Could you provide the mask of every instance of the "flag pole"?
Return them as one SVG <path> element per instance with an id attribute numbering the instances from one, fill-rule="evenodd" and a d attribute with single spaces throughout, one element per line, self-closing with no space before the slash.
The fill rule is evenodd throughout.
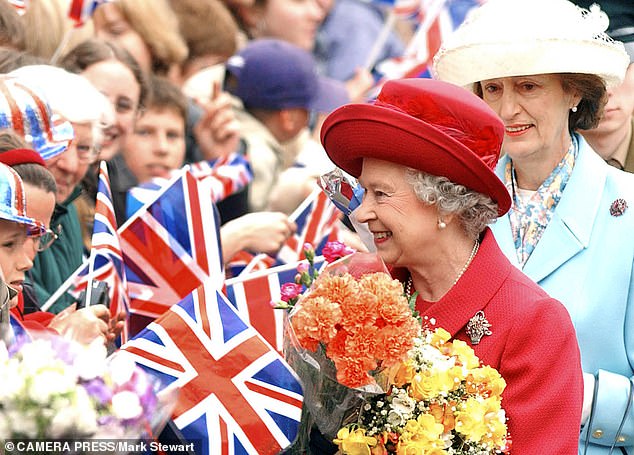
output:
<path id="1" fill-rule="evenodd" d="M 378 60 L 381 51 L 387 41 L 390 33 L 393 29 L 396 22 L 397 16 L 392 6 L 379 33 L 373 44 L 363 68 L 370 72 Z"/>
<path id="2" fill-rule="evenodd" d="M 75 27 L 73 26 L 66 31 L 62 39 L 56 49 L 50 61 L 51 65 L 57 65 L 58 61 L 62 55 L 62 53 L 66 48 L 74 31 Z"/>
<path id="3" fill-rule="evenodd" d="M 314 189 L 309 195 L 293 212 L 288 218 L 291 221 L 295 222 L 300 215 L 305 209 L 318 195 L 323 190 L 316 184 Z M 268 256 L 271 257 L 265 253 L 260 253 L 255 255 L 238 276 L 240 276 L 244 273 L 250 273 L 257 263 Z"/>
<path id="4" fill-rule="evenodd" d="M 72 285 L 74 281 L 86 264 L 89 259 L 86 259 L 73 273 L 49 298 L 40 308 L 41 311 L 47 311 L 61 296 L 67 292 L 67 291 Z"/>

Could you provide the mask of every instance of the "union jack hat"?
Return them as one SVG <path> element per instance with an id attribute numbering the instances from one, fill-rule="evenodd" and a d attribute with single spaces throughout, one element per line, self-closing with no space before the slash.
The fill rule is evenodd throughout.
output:
<path id="1" fill-rule="evenodd" d="M 45 161 L 65 151 L 74 137 L 74 132 L 70 123 L 52 112 L 50 106 L 43 96 L 34 88 L 23 83 L 17 78 L 2 77 L 0 81 L 0 128 L 12 129 L 26 140 L 41 156 Z"/>
<path id="2" fill-rule="evenodd" d="M 26 225 L 27 231 L 29 236 L 42 235 L 47 229 L 40 223 L 31 218 L 26 216 L 26 199 L 22 180 L 16 172 L 10 167 L 4 164 L 0 163 L 0 219 L 2 219 Z"/>

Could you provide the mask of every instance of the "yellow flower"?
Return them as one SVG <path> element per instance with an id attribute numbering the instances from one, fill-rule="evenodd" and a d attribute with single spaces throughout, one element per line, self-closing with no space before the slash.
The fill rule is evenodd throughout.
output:
<path id="1" fill-rule="evenodd" d="M 433 332 L 430 343 L 433 346 L 438 347 L 447 342 L 451 337 L 450 333 L 442 328 L 438 328 Z"/>
<path id="2" fill-rule="evenodd" d="M 457 357 L 461 364 L 467 368 L 471 369 L 479 367 L 480 361 L 471 347 L 461 340 L 454 340 L 452 343 L 452 348 L 449 354 L 450 355 Z"/>
<path id="3" fill-rule="evenodd" d="M 409 447 L 419 447 L 429 449 L 436 447 L 443 447 L 444 443 L 440 438 L 444 431 L 444 426 L 436 421 L 436 419 L 431 414 L 420 414 L 416 420 L 409 420 L 406 424 L 400 440 L 399 446 L 405 449 Z"/>
<path id="4" fill-rule="evenodd" d="M 505 413 L 501 412 L 496 415 L 491 415 L 491 418 L 487 419 L 488 429 L 488 433 L 484 436 L 482 441 L 494 446 L 499 447 L 504 447 L 506 442 L 507 432 L 507 426 L 505 422 Z"/>
<path id="5" fill-rule="evenodd" d="M 424 370 L 415 375 L 411 380 L 410 389 L 410 393 L 412 397 L 418 400 L 429 400 L 440 395 L 445 395 L 450 391 L 454 390 L 460 383 L 463 378 L 462 369 L 458 367 L 453 367 L 446 370 L 441 370 L 435 369 L 431 370 Z"/>
<path id="6" fill-rule="evenodd" d="M 456 413 L 456 430 L 470 440 L 477 442 L 490 442 L 495 441 L 498 446 L 503 439 L 503 433 L 506 434 L 506 425 L 500 425 L 504 419 L 504 414 L 501 410 L 501 403 L 499 397 L 493 397 L 482 400 L 478 400 L 470 397 L 464 404 L 461 410 Z"/>
<path id="7" fill-rule="evenodd" d="M 332 441 L 339 446 L 339 450 L 344 454 L 349 455 L 371 455 L 370 447 L 374 447 L 377 443 L 376 438 L 366 436 L 366 430 L 352 425 L 353 426 L 341 428 L 337 434 L 337 438 Z"/>
<path id="8" fill-rule="evenodd" d="M 471 371 L 472 381 L 476 386 L 481 386 L 491 396 L 495 396 L 500 397 L 507 384 L 497 370 L 488 366 L 483 366 L 485 367 L 477 368 Z"/>

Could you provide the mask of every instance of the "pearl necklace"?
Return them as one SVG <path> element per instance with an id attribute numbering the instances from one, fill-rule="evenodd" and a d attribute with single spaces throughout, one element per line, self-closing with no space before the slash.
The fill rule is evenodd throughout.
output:
<path id="1" fill-rule="evenodd" d="M 451 287 L 455 285 L 465 272 L 469 266 L 476 254 L 479 248 L 479 242 L 480 241 L 476 240 L 473 247 L 470 255 L 463 267 L 458 274 L 452 284 Z M 406 287 L 405 291 L 408 299 L 411 295 L 411 291 L 413 283 L 411 275 L 410 275 L 407 282 Z"/>

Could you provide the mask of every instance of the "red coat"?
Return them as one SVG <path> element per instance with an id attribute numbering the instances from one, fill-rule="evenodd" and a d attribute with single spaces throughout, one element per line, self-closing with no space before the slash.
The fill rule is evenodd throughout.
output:
<path id="1" fill-rule="evenodd" d="M 431 303 L 418 298 L 417 307 L 422 316 L 435 318 L 436 326 L 444 328 L 454 337 L 470 344 L 483 363 L 497 369 L 508 384 L 501 400 L 508 419 L 508 425 L 512 440 L 512 455 L 577 454 L 583 394 L 583 380 L 579 351 L 573 326 L 567 311 L 560 302 L 548 296 L 543 290 L 509 262 L 499 248 L 491 232 L 487 229 L 478 252 L 470 266 L 458 282 L 440 301 Z M 483 311 L 490 325 L 491 335 L 486 335 L 474 346 L 465 331 L 467 323 L 479 311 Z"/>

